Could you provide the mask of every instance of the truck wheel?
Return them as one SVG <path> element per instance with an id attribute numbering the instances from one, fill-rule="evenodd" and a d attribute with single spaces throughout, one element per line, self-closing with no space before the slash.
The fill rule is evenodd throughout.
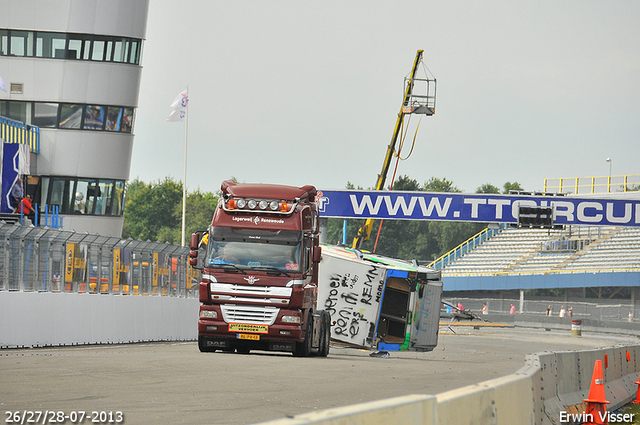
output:
<path id="1" fill-rule="evenodd" d="M 216 349 L 211 347 L 207 347 L 205 344 L 204 337 L 202 336 L 198 336 L 198 347 L 200 352 L 214 352 L 217 350 Z"/>
<path id="2" fill-rule="evenodd" d="M 296 343 L 295 350 L 293 354 L 296 357 L 307 357 L 311 356 L 312 347 L 313 329 L 313 319 L 311 311 L 310 311 L 307 318 L 307 328 L 305 333 L 305 337 L 304 341 Z"/>
<path id="3" fill-rule="evenodd" d="M 330 345 L 330 336 L 331 328 L 330 330 L 331 323 L 330 314 L 325 311 L 321 311 L 321 328 L 320 345 L 318 355 L 321 357 L 327 357 L 329 353 Z"/>

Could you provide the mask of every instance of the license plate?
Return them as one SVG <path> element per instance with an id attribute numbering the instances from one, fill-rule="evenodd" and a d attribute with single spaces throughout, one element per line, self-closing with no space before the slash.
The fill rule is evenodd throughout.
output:
<path id="1" fill-rule="evenodd" d="M 258 334 L 238 334 L 237 337 L 238 339 L 249 340 L 260 340 L 260 335 Z"/>
<path id="2" fill-rule="evenodd" d="M 259 333 L 268 334 L 268 325 L 249 324 L 237 323 L 229 323 L 229 332 L 252 333 Z"/>

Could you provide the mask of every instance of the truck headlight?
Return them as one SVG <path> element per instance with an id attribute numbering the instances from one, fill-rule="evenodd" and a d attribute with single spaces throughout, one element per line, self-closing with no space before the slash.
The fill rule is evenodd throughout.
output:
<path id="1" fill-rule="evenodd" d="M 298 316 L 292 316 L 284 315 L 286 316 L 282 316 L 281 321 L 285 323 L 300 323 L 300 317 Z"/>
<path id="2" fill-rule="evenodd" d="M 212 310 L 200 310 L 200 317 L 215 318 L 217 318 L 217 312 Z"/>

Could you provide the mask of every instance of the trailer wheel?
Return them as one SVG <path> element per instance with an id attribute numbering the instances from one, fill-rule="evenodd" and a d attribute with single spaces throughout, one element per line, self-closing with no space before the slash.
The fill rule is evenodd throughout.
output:
<path id="1" fill-rule="evenodd" d="M 200 352 L 215 352 L 216 350 L 216 348 L 208 347 L 205 345 L 204 337 L 199 335 L 198 338 L 198 347 Z"/>
<path id="2" fill-rule="evenodd" d="M 304 341 L 296 343 L 295 350 L 292 354 L 296 357 L 307 357 L 311 356 L 312 350 L 313 326 L 313 318 L 310 310 L 307 317 L 307 328 L 305 333 L 305 337 Z"/>
<path id="3" fill-rule="evenodd" d="M 330 330 L 331 323 L 330 314 L 325 311 L 321 311 L 321 330 L 320 345 L 319 349 L 318 356 L 323 357 L 327 357 L 329 353 L 330 345 L 330 336 L 331 328 Z"/>

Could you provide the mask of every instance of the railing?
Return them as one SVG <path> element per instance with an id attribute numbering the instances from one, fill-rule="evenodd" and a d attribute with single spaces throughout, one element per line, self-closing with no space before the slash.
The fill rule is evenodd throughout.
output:
<path id="1" fill-rule="evenodd" d="M 188 266 L 188 248 L 164 243 L 83 234 L 44 227 L 22 226 L 0 222 L 0 290 L 14 291 L 95 293 L 125 295 L 147 295 L 189 297 L 198 297 L 199 272 Z"/>
<path id="2" fill-rule="evenodd" d="M 564 178 L 552 178 L 544 180 L 544 192 L 572 193 L 577 194 L 592 193 L 607 193 L 637 191 L 640 189 L 640 175 L 616 175 L 614 176 L 574 177 Z"/>
<path id="3" fill-rule="evenodd" d="M 55 229 L 62 229 L 64 226 L 64 217 L 59 215 L 59 206 L 55 205 L 50 206 L 46 204 L 43 212 L 39 211 L 38 204 L 34 204 L 34 216 L 35 222 L 32 223 L 30 220 L 25 220 L 28 218 L 22 210 L 20 214 L 4 213 L 0 213 L 0 220 L 7 222 L 17 222 L 21 225 L 30 225 L 47 227 Z"/>
<path id="4" fill-rule="evenodd" d="M 32 153 L 40 153 L 40 130 L 38 127 L 24 124 L 24 123 L 0 116 L 0 139 L 3 139 L 5 143 L 11 143 L 24 144 L 28 145 Z"/>
<path id="5" fill-rule="evenodd" d="M 470 310 L 481 317 L 488 318 L 492 314 L 509 314 L 512 303 L 516 308 L 516 313 L 541 317 L 546 316 L 547 308 L 551 306 L 551 317 L 559 317 L 560 309 L 564 307 L 565 312 L 563 316 L 569 323 L 571 319 L 588 319 L 608 321 L 635 322 L 640 320 L 640 306 L 634 305 L 624 300 L 611 300 L 595 299 L 591 302 L 584 300 L 574 301 L 551 299 L 527 299 L 525 294 L 522 305 L 522 313 L 520 313 L 520 300 L 515 298 L 510 299 L 488 298 L 450 298 L 444 297 L 443 299 L 453 305 L 463 304 L 465 310 Z M 484 303 L 487 307 L 489 316 L 485 316 L 481 312 Z M 566 315 L 570 307 L 572 312 L 571 316 Z M 629 315 L 631 311 L 631 321 Z"/>
<path id="6" fill-rule="evenodd" d="M 487 228 L 465 241 L 455 248 L 449 251 L 440 257 L 431 262 L 428 266 L 439 270 L 444 269 L 446 266 L 473 249 L 505 228 L 506 224 L 502 223 L 499 228 Z"/>

